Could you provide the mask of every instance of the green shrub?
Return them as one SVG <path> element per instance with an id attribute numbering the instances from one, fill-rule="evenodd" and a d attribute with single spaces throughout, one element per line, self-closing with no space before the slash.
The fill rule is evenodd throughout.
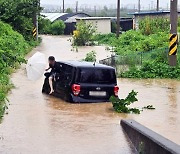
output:
<path id="1" fill-rule="evenodd" d="M 68 13 L 73 13 L 73 10 L 71 8 L 67 8 L 65 12 Z"/>
<path id="2" fill-rule="evenodd" d="M 5 101 L 7 99 L 6 96 L 9 91 L 12 87 L 12 85 L 9 80 L 9 76 L 14 68 L 17 68 L 18 65 L 24 62 L 25 62 L 24 57 L 25 54 L 29 51 L 30 51 L 31 46 L 30 44 L 36 45 L 36 43 L 32 42 L 28 43 L 26 42 L 22 35 L 17 32 L 13 30 L 11 26 L 0 21 L 0 75 L 0 116 L 1 118 L 6 108 Z"/>
<path id="3" fill-rule="evenodd" d="M 13 28 L 15 30 L 22 34 L 27 41 L 28 39 L 28 41 L 33 39 L 32 33 L 33 25 L 33 21 L 34 11 L 40 12 L 41 8 L 39 7 L 35 7 L 35 2 L 36 4 L 37 0 L 0 0 L 0 20 L 1 20 L 11 25 Z"/>
<path id="4" fill-rule="evenodd" d="M 117 23 L 115 22 L 111 22 L 111 31 L 112 33 L 116 33 L 117 31 Z"/>
<path id="5" fill-rule="evenodd" d="M 119 38 L 116 38 L 115 34 L 101 35 L 100 34 L 95 36 L 94 37 L 94 41 L 98 41 L 100 45 L 101 44 L 107 44 L 107 45 L 115 47 L 115 52 L 119 55 L 129 55 L 134 54 L 140 52 L 144 52 L 149 51 L 160 48 L 167 47 L 168 45 L 169 40 L 168 39 L 168 33 L 164 32 L 159 32 L 155 34 L 152 34 L 148 36 L 142 34 L 141 31 L 137 31 L 131 30 L 121 34 Z"/>
<path id="6" fill-rule="evenodd" d="M 169 66 L 167 63 L 155 62 L 148 62 L 144 64 L 143 65 L 141 68 L 135 68 L 137 67 L 130 68 L 130 70 L 121 74 L 120 76 L 126 78 L 167 78 L 176 79 L 180 79 L 180 66 L 174 67 Z"/>
<path id="7" fill-rule="evenodd" d="M 154 34 L 158 32 L 168 32 L 169 34 L 170 28 L 170 22 L 169 18 L 159 17 L 153 18 L 155 17 L 151 18 L 153 17 L 147 17 L 145 18 L 141 20 L 140 20 L 139 24 L 139 28 L 142 33 L 142 34 L 147 35 Z"/>
<path id="8" fill-rule="evenodd" d="M 90 62 L 95 62 L 96 60 L 96 52 L 94 51 L 92 51 L 86 54 L 86 56 L 85 61 Z"/>
<path id="9" fill-rule="evenodd" d="M 55 21 L 55 22 L 51 24 L 49 33 L 55 35 L 60 35 L 64 34 L 65 25 L 63 21 L 59 20 Z"/>
<path id="10" fill-rule="evenodd" d="M 22 35 L 17 32 L 14 31 L 11 26 L 0 21 L 0 53 L 6 63 L 11 66 L 10 63 L 14 63 L 14 61 L 19 62 L 21 62 L 22 58 L 27 52 L 27 51 L 30 47 L 30 46 L 25 40 Z"/>
<path id="11" fill-rule="evenodd" d="M 39 18 L 39 24 L 38 22 L 39 26 L 39 33 L 42 34 L 49 34 L 50 33 L 51 21 L 48 19 L 46 19 L 42 17 Z"/>
<path id="12" fill-rule="evenodd" d="M 93 36 L 93 40 L 98 42 L 100 44 L 104 44 L 112 46 L 112 45 L 117 39 L 116 40 L 116 35 L 112 33 L 108 34 L 98 34 Z"/>
<path id="13" fill-rule="evenodd" d="M 116 38 L 115 34 L 101 35 L 95 35 L 94 40 L 99 42 L 99 44 L 106 44 L 115 47 L 115 51 L 117 55 L 124 58 L 117 59 L 117 64 L 130 66 L 129 71 L 125 72 L 120 75 L 121 77 L 132 78 L 180 78 L 180 67 L 179 63 L 177 67 L 170 67 L 168 64 L 168 60 L 167 56 L 168 56 L 169 33 L 169 20 L 166 18 L 152 18 L 148 17 L 140 21 L 140 29 L 136 31 L 132 30 L 126 32 L 121 34 L 119 38 Z M 178 54 L 177 58 L 180 63 L 180 55 Z M 138 60 L 138 59 L 141 59 L 142 67 Z M 180 28 L 180 21 L 178 25 Z M 136 68 L 135 65 L 139 65 Z"/>
<path id="14" fill-rule="evenodd" d="M 49 34 L 56 35 L 60 35 L 64 34 L 65 25 L 63 21 L 62 20 L 58 20 L 52 23 L 51 22 L 49 19 L 46 19 L 42 17 L 40 17 L 39 20 L 39 33 L 42 34 Z"/>
<path id="15" fill-rule="evenodd" d="M 93 41 L 93 35 L 95 34 L 96 30 L 94 26 L 90 23 L 87 23 L 83 21 L 79 21 L 81 22 L 78 22 L 76 26 L 76 30 L 73 36 L 72 41 L 72 45 L 75 46 L 83 46 Z"/>

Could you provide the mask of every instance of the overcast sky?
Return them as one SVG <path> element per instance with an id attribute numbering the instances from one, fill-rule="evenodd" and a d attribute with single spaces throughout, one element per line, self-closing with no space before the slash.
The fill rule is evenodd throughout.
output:
<path id="1" fill-rule="evenodd" d="M 101 6 L 107 5 L 116 4 L 116 1 L 118 0 L 65 0 L 65 1 L 67 5 L 71 4 L 75 4 L 76 1 L 78 1 L 80 5 L 84 4 L 93 5 L 103 5 Z M 156 3 L 156 0 L 141 0 L 142 7 L 148 8 L 149 7 L 153 5 L 154 7 Z M 62 4 L 62 0 L 41 0 L 41 3 L 44 4 L 60 5 Z M 137 4 L 136 5 L 137 7 L 138 0 L 121 0 L 121 4 L 124 6 L 132 4 L 131 5 Z M 168 4 L 171 1 L 169 0 L 160 0 L 160 7 L 167 8 Z M 179 1 L 180 3 L 180 0 L 178 0 Z"/>

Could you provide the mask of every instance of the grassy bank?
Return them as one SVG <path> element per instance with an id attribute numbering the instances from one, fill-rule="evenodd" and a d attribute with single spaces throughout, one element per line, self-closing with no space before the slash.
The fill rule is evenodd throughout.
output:
<path id="1" fill-rule="evenodd" d="M 168 47 L 168 38 L 169 34 L 165 32 L 159 32 L 155 34 L 147 35 L 142 34 L 142 32 L 141 31 L 137 31 L 132 30 L 122 33 L 119 38 L 118 37 L 117 39 L 115 34 L 101 35 L 96 35 L 94 38 L 94 40 L 99 42 L 99 44 L 104 44 L 115 47 L 115 52 L 119 55 L 124 55 L 135 54 L 141 52 L 146 52 L 157 49 L 162 48 Z"/>
<path id="2" fill-rule="evenodd" d="M 125 57 L 124 59 L 117 59 L 118 63 L 119 61 L 121 66 L 122 65 L 128 66 L 129 70 L 126 69 L 124 73 L 118 74 L 119 77 L 130 78 L 169 78 L 180 79 L 180 63 L 175 67 L 170 67 L 168 63 L 168 56 L 169 34 L 169 20 L 161 18 L 149 19 L 151 18 L 146 18 L 140 22 L 139 30 L 136 31 L 132 30 L 122 33 L 118 39 L 115 34 L 103 35 L 96 35 L 93 39 L 100 44 L 104 44 L 110 46 L 115 47 L 116 54 Z M 141 64 L 136 64 L 137 58 L 141 58 Z M 180 60 L 180 56 L 178 53 L 177 59 L 178 57 L 178 63 Z"/>
<path id="3" fill-rule="evenodd" d="M 156 34 L 144 35 L 139 31 L 135 31 L 131 30 L 122 34 L 119 38 L 116 38 L 115 34 L 103 35 L 99 35 L 95 36 L 95 40 L 99 42 L 99 44 L 103 44 L 115 47 L 115 51 L 117 55 L 124 56 L 125 59 L 117 59 L 117 66 L 119 62 L 121 66 L 122 65 L 128 65 L 130 69 L 120 74 L 118 74 L 119 77 L 128 78 L 168 78 L 179 79 L 180 77 L 180 67 L 179 63 L 176 67 L 170 67 L 168 63 L 168 33 L 164 32 L 159 32 Z M 141 66 L 138 64 L 136 64 L 137 58 L 139 59 L 141 55 L 142 53 L 142 62 Z M 178 53 L 177 59 L 178 57 L 178 61 L 180 61 L 180 56 Z"/>
<path id="4" fill-rule="evenodd" d="M 33 47 L 37 45 L 37 43 L 33 41 L 26 41 L 22 35 L 15 31 L 14 31 L 10 25 L 3 23 L 5 22 L 0 21 L 0 118 L 2 117 L 6 108 L 7 95 L 10 89 L 13 87 L 10 81 L 10 75 L 13 71 L 14 69 L 18 68 L 18 67 L 20 64 L 25 62 L 24 57 Z"/>

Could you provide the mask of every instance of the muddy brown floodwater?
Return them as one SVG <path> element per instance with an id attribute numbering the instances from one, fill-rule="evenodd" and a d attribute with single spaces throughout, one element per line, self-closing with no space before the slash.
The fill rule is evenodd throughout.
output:
<path id="1" fill-rule="evenodd" d="M 24 65 L 22 68 L 12 75 L 12 81 L 15 85 L 15 87 L 9 95 L 9 108 L 0 126 L 0 153 L 14 154 L 25 153 L 42 154 L 56 153 L 71 154 L 112 154 L 127 154 L 135 152 L 133 147 L 119 125 L 121 118 L 134 119 L 142 124 L 179 144 L 180 144 L 180 82 L 175 80 L 139 80 L 119 79 L 118 83 L 120 87 L 119 96 L 124 98 L 133 89 L 139 92 L 138 99 L 140 100 L 133 106 L 140 107 L 146 106 L 150 104 L 155 106 L 157 110 L 144 110 L 140 115 L 128 114 L 118 114 L 113 111 L 111 103 L 83 104 L 71 104 L 50 96 L 44 95 L 41 93 L 41 89 L 43 82 L 43 77 L 41 80 L 34 82 L 28 81 L 25 72 Z M 60 60 L 84 59 L 86 53 L 93 50 L 98 51 L 98 59 L 102 59 L 111 55 L 105 49 L 105 47 L 90 47 L 80 48 L 79 52 L 75 52 L 71 51 L 71 47 L 67 37 L 61 37 L 43 36 L 43 41 L 41 45 L 32 52 L 29 56 L 38 51 L 45 53 L 47 57 L 50 55 L 55 55 Z"/>

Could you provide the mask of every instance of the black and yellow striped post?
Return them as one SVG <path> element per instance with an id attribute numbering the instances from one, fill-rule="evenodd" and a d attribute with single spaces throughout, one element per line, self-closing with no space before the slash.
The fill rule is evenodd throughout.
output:
<path id="1" fill-rule="evenodd" d="M 178 20 L 178 0 L 171 0 L 170 2 L 171 6 L 170 11 L 170 37 L 169 52 L 169 65 L 172 66 L 176 66 L 177 64 L 177 54 L 178 38 L 177 32 Z"/>
<path id="2" fill-rule="evenodd" d="M 37 34 L 37 29 L 38 28 L 34 27 L 32 32 L 33 34 L 33 36 L 36 40 Z"/>
<path id="3" fill-rule="evenodd" d="M 38 19 L 40 7 L 40 0 L 33 0 L 34 9 L 33 14 L 33 25 L 32 34 L 35 40 L 38 41 Z"/>
<path id="4" fill-rule="evenodd" d="M 170 38 L 168 39 L 170 39 L 169 50 L 169 56 L 176 55 L 177 55 L 178 41 L 178 35 L 176 34 L 170 34 Z"/>

